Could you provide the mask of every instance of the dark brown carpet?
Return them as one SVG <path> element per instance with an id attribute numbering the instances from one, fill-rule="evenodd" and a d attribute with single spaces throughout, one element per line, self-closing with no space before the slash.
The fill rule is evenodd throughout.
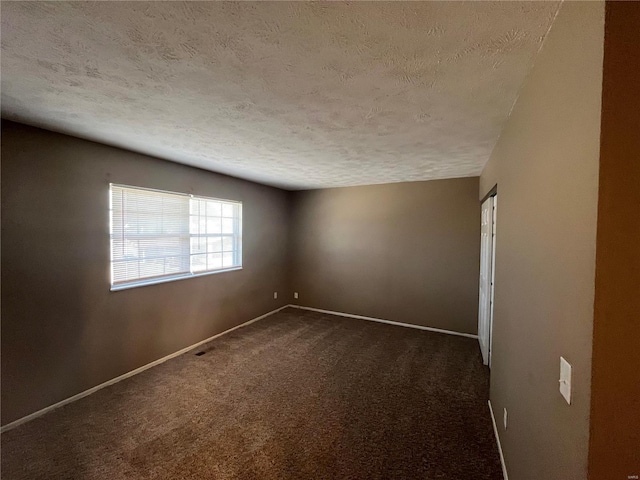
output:
<path id="1" fill-rule="evenodd" d="M 368 479 L 501 479 L 501 469 L 487 404 L 489 372 L 482 365 L 477 340 L 287 308 L 275 315 L 216 339 L 205 346 L 206 354 L 197 357 L 193 351 L 98 392 L 1 435 L 2 479 Z"/>

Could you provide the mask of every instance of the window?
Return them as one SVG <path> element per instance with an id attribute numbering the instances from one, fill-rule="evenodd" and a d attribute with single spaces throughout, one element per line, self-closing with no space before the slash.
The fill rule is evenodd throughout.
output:
<path id="1" fill-rule="evenodd" d="M 242 202 L 237 202 L 127 186 L 111 184 L 110 189 L 111 282 L 111 289 L 115 290 L 241 268 L 242 264 Z"/>

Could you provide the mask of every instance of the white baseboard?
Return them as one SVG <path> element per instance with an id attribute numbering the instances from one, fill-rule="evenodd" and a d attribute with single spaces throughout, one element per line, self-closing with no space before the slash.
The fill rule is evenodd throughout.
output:
<path id="1" fill-rule="evenodd" d="M 488 403 L 490 411 L 493 427 L 498 449 L 502 468 L 504 480 L 508 480 L 508 476 L 506 466 L 499 436 L 496 422 L 494 414 L 492 407 L 491 401 L 489 399 Z"/>
<path id="2" fill-rule="evenodd" d="M 5 432 L 30 421 L 58 408 L 78 400 L 106 387 L 128 378 L 194 349 L 223 335 L 267 317 L 284 309 L 290 307 L 346 317 L 378 322 L 399 326 L 477 339 L 477 335 L 411 324 L 404 323 L 364 316 L 307 307 L 289 304 L 279 308 L 196 343 L 159 359 L 79 393 L 61 401 L 46 407 L 0 427 L 0 434 Z M 503 469 L 505 472 L 505 480 L 507 479 L 503 461 Z M 500 449 L 501 458 L 502 460 L 502 453 Z"/>
<path id="3" fill-rule="evenodd" d="M 289 304 L 279 308 L 241 324 L 189 346 L 152 362 L 136 369 L 114 378 L 49 406 L 0 427 L 0 433 L 3 433 L 29 421 L 41 416 L 51 411 L 80 399 L 106 387 L 128 378 L 194 349 L 221 336 L 265 318 L 282 310 L 290 306 Z"/>
<path id="4" fill-rule="evenodd" d="M 399 326 L 424 330 L 440 333 L 478 339 L 477 335 L 430 327 L 393 321 L 370 317 L 333 311 L 301 306 L 292 304 L 288 306 L 290 307 L 334 315 L 371 321 L 389 324 Z"/>

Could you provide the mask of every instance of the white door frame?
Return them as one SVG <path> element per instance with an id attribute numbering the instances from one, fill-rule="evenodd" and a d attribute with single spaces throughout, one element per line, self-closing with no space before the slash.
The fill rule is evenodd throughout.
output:
<path id="1" fill-rule="evenodd" d="M 497 210 L 497 193 L 493 195 L 492 228 L 492 247 L 491 270 L 491 284 L 490 301 L 491 305 L 489 327 L 489 361 L 488 366 L 491 367 L 491 363 L 493 347 L 493 331 L 495 287 L 495 278 L 496 246 L 496 232 Z"/>
<path id="2" fill-rule="evenodd" d="M 484 364 L 491 366 L 492 335 L 495 273 L 495 241 L 496 229 L 497 195 L 493 194 L 482 203 L 481 212 L 481 246 L 480 269 L 479 305 L 478 326 L 478 336 Z"/>

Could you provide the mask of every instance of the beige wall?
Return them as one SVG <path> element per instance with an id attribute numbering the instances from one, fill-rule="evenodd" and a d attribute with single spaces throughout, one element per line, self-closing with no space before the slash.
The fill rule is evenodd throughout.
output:
<path id="1" fill-rule="evenodd" d="M 480 212 L 477 198 L 478 182 L 476 178 L 453 179 L 295 192 L 293 218 L 294 266 L 292 288 L 301 294 L 297 303 L 301 305 L 475 334 L 477 329 L 480 222 Z"/>
<path id="2" fill-rule="evenodd" d="M 482 201 L 492 190 L 497 185 L 498 179 L 498 160 L 497 155 L 492 155 L 486 164 L 479 179 L 479 199 Z"/>
<path id="3" fill-rule="evenodd" d="M 594 316 L 592 395 L 591 400 L 591 428 L 589 462 L 589 480 L 625 479 L 640 473 L 640 180 L 640 2 L 608 2 L 606 6 L 600 163 L 600 172 L 596 267 L 596 286 Z"/>
<path id="4" fill-rule="evenodd" d="M 2 122 L 2 425 L 288 303 L 286 260 L 289 222 L 289 193 L 244 181 L 9 122 Z M 109 287 L 108 182 L 156 188 L 243 201 L 243 270 L 112 292 Z M 280 292 L 279 300 L 273 300 L 273 291 Z"/>
<path id="5" fill-rule="evenodd" d="M 522 89 L 517 102 L 490 159 L 490 169 L 482 175 L 481 184 L 486 191 L 497 182 L 498 198 L 495 309 L 491 382 L 491 396 L 510 480 L 582 480 L 586 479 L 589 430 L 591 355 L 593 316 L 603 45 L 604 2 L 565 2 Z M 558 390 L 560 356 L 564 356 L 573 366 L 573 402 L 568 406 Z M 505 406 L 509 413 L 508 430 L 502 426 L 502 413 Z"/>

